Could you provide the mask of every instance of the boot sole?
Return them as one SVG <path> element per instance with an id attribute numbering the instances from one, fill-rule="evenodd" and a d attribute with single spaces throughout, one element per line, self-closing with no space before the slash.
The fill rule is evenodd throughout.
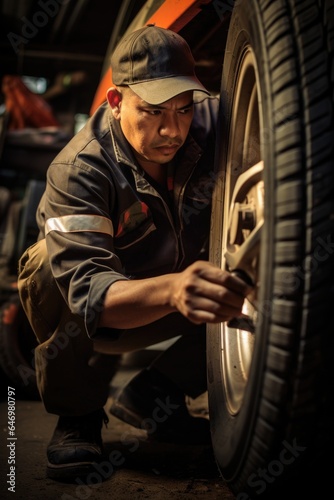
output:
<path id="1" fill-rule="evenodd" d="M 46 471 L 46 475 L 48 478 L 56 480 L 73 481 L 79 478 L 84 480 L 90 473 L 95 472 L 96 474 L 96 470 L 91 462 L 83 462 L 81 463 L 65 464 L 61 464 L 57 465 L 49 463 L 47 465 Z"/>

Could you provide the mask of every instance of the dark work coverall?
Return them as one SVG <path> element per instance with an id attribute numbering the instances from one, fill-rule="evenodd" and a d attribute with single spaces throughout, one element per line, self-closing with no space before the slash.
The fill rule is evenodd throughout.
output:
<path id="1" fill-rule="evenodd" d="M 37 212 L 37 220 L 40 230 L 39 240 L 22 255 L 19 265 L 19 293 L 24 309 L 39 342 L 35 352 L 36 371 L 39 390 L 47 411 L 60 415 L 82 415 L 103 407 L 108 396 L 110 377 L 107 362 L 100 363 L 101 353 L 116 354 L 138 350 L 174 337 L 180 337 L 152 363 L 180 386 L 186 394 L 195 397 L 206 391 L 205 347 L 205 325 L 195 326 L 178 313 L 174 313 L 144 327 L 126 330 L 98 328 L 99 316 L 106 290 L 117 280 L 138 279 L 181 271 L 194 261 L 208 258 L 208 238 L 210 226 L 211 196 L 216 181 L 213 166 L 218 98 L 202 98 L 194 103 L 194 118 L 187 140 L 168 167 L 168 188 L 161 187 L 141 169 L 107 103 L 103 104 L 53 161 L 47 172 L 47 184 Z"/>

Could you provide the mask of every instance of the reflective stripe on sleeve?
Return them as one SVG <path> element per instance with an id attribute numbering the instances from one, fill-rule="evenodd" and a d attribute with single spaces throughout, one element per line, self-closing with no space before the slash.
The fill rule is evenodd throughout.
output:
<path id="1" fill-rule="evenodd" d="M 46 221 L 45 228 L 45 235 L 52 231 L 69 232 L 79 232 L 83 231 L 98 232 L 104 233 L 113 236 L 114 232 L 112 223 L 110 219 L 101 216 L 93 215 L 67 215 L 65 216 L 50 218 Z"/>

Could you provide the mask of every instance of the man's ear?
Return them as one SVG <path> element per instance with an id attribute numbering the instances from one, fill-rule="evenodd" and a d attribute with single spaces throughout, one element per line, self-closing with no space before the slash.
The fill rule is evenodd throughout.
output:
<path id="1" fill-rule="evenodd" d="M 116 87 L 112 87 L 107 90 L 106 96 L 111 109 L 113 114 L 114 118 L 119 119 L 120 119 L 120 107 L 122 96 L 120 92 L 118 91 Z"/>

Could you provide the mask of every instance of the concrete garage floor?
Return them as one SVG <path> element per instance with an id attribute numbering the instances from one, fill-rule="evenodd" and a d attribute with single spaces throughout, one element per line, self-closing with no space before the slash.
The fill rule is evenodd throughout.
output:
<path id="1" fill-rule="evenodd" d="M 102 469 L 89 479 L 90 485 L 85 485 L 79 480 L 74 484 L 64 484 L 46 478 L 45 471 L 46 459 L 45 455 L 46 447 L 57 421 L 57 416 L 45 413 L 43 404 L 39 401 L 16 400 L 15 483 L 15 493 L 8 490 L 7 475 L 9 471 L 8 458 L 11 449 L 7 447 L 8 440 L 7 417 L 7 400 L 2 399 L 0 404 L 1 432 L 0 499 L 33 500 L 39 499 L 46 500 L 84 500 L 89 499 L 142 500 L 146 499 L 159 500 L 217 500 L 234 500 L 235 497 L 220 478 L 211 447 L 195 446 L 180 446 L 150 442 L 145 439 L 145 433 L 119 421 L 108 413 L 109 401 L 105 408 L 110 420 L 107 428 L 103 428 L 103 438 L 107 456 L 113 457 L 114 469 L 110 477 L 102 482 L 102 477 L 105 473 Z M 111 390 L 119 387 L 137 372 L 133 366 L 125 363 L 112 382 Z M 205 395 L 197 399 L 188 401 L 194 414 L 207 414 L 207 399 Z"/>

